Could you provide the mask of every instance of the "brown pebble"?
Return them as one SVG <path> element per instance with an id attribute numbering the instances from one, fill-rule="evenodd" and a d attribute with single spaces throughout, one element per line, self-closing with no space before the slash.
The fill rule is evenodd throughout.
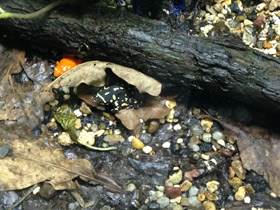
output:
<path id="1" fill-rule="evenodd" d="M 155 120 L 152 120 L 149 124 L 148 132 L 151 133 L 153 133 L 158 130 L 160 122 L 159 124 L 159 121 Z"/>
<path id="2" fill-rule="evenodd" d="M 181 195 L 182 191 L 181 193 L 181 189 L 180 187 L 166 186 L 165 188 L 165 192 L 166 196 L 172 199 L 177 197 Z"/>
<path id="3" fill-rule="evenodd" d="M 254 194 L 255 192 L 255 191 L 251 184 L 248 184 L 244 186 L 245 189 L 247 194 Z"/>
<path id="4" fill-rule="evenodd" d="M 225 149 L 221 149 L 220 152 L 223 156 L 230 157 L 232 157 L 232 152 L 230 151 Z"/>
<path id="5" fill-rule="evenodd" d="M 206 190 L 205 195 L 208 200 L 215 201 L 219 200 L 218 199 L 218 196 L 216 194 L 209 191 L 207 191 Z"/>
<path id="6" fill-rule="evenodd" d="M 46 182 L 44 182 L 40 189 L 39 193 L 41 197 L 47 200 L 49 200 L 54 197 L 55 193 L 56 195 L 56 191 L 52 186 L 52 185 Z"/>
<path id="7" fill-rule="evenodd" d="M 196 169 L 192 169 L 190 172 L 192 177 L 195 178 L 200 176 L 201 175 L 200 170 Z"/>
<path id="8" fill-rule="evenodd" d="M 229 178 L 232 179 L 235 175 L 235 173 L 232 167 L 230 165 L 229 170 Z"/>
<path id="9" fill-rule="evenodd" d="M 263 42 L 263 46 L 265 49 L 269 49 L 273 47 L 273 44 L 266 41 Z"/>
<path id="10" fill-rule="evenodd" d="M 190 144 L 197 144 L 201 143 L 201 142 L 197 136 L 192 136 L 190 139 Z"/>
<path id="11" fill-rule="evenodd" d="M 260 13 L 257 17 L 257 19 L 252 22 L 259 27 L 260 28 L 261 28 L 264 22 L 264 16 L 261 14 Z"/>
<path id="12" fill-rule="evenodd" d="M 193 181 L 193 176 L 192 178 L 191 173 L 192 172 L 188 171 L 184 173 L 184 180 Z"/>

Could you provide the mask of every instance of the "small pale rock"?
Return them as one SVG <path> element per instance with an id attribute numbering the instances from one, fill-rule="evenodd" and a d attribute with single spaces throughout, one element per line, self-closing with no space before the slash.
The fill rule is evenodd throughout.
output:
<path id="1" fill-rule="evenodd" d="M 172 210 L 183 210 L 183 207 L 180 205 L 175 205 Z"/>
<path id="2" fill-rule="evenodd" d="M 209 133 L 204 133 L 202 137 L 202 140 L 205 142 L 211 142 L 211 137 L 213 136 Z"/>
<path id="3" fill-rule="evenodd" d="M 194 208 L 199 208 L 201 205 L 201 203 L 197 197 L 198 196 L 191 196 L 188 198 L 189 204 L 189 206 L 196 207 Z"/>
<path id="4" fill-rule="evenodd" d="M 266 41 L 263 42 L 263 47 L 266 49 L 268 49 L 274 46 L 273 45 L 273 44 Z"/>
<path id="5" fill-rule="evenodd" d="M 75 126 L 74 124 L 75 129 L 80 129 L 82 127 L 81 120 L 80 118 L 79 118 L 75 120 Z"/>
<path id="6" fill-rule="evenodd" d="M 244 199 L 244 203 L 250 204 L 249 203 L 251 202 L 251 198 L 248 196 L 247 195 Z"/>
<path id="7" fill-rule="evenodd" d="M 206 185 L 207 189 L 211 192 L 215 192 L 218 188 L 220 183 L 216 181 L 209 181 L 211 182 L 207 182 Z"/>
<path id="8" fill-rule="evenodd" d="M 231 179 L 235 176 L 235 172 L 231 166 L 229 168 L 229 178 Z"/>
<path id="9" fill-rule="evenodd" d="M 235 200 L 240 201 L 241 201 L 245 198 L 246 192 L 245 188 L 242 186 L 240 188 L 239 186 L 237 193 L 236 191 L 234 198 L 235 196 Z"/>
<path id="10" fill-rule="evenodd" d="M 127 191 L 132 192 L 136 190 L 136 186 L 132 183 L 131 183 L 127 185 L 126 188 Z"/>
<path id="11" fill-rule="evenodd" d="M 178 138 L 177 141 L 178 144 L 182 144 L 183 143 L 183 139 L 182 138 Z"/>
<path id="12" fill-rule="evenodd" d="M 169 198 L 168 198 L 164 196 L 160 198 L 157 200 L 158 201 L 156 202 L 160 204 L 160 208 L 163 209 L 169 205 Z"/>
<path id="13" fill-rule="evenodd" d="M 181 130 L 181 125 L 179 124 L 177 124 L 172 128 L 176 131 Z"/>
<path id="14" fill-rule="evenodd" d="M 212 135 L 213 139 L 217 140 L 221 139 L 225 139 L 225 137 L 223 133 L 219 131 L 215 131 L 215 133 L 214 131 Z"/>
<path id="15" fill-rule="evenodd" d="M 225 141 L 223 139 L 219 139 L 218 141 L 217 139 L 217 143 L 222 146 L 225 147 Z"/>
<path id="16" fill-rule="evenodd" d="M 173 109 L 176 105 L 176 101 L 172 100 L 166 100 L 165 104 L 167 108 L 168 107 L 169 109 Z"/>
<path id="17" fill-rule="evenodd" d="M 173 174 L 169 176 L 169 180 L 172 184 L 176 184 L 180 183 L 183 177 L 182 172 L 182 170 L 177 171 L 179 172 Z"/>
<path id="18" fill-rule="evenodd" d="M 269 49 L 268 49 L 267 53 L 270 55 L 275 55 L 277 52 L 275 48 L 271 48 Z"/>
<path id="19" fill-rule="evenodd" d="M 207 201 L 203 202 L 203 204 L 204 210 L 216 210 L 216 207 L 214 203 L 210 201 Z"/>
<path id="20" fill-rule="evenodd" d="M 87 103 L 82 102 L 82 104 L 80 108 L 79 108 L 82 113 L 85 114 L 92 114 L 92 112 L 90 108 L 85 104 Z"/>
<path id="21" fill-rule="evenodd" d="M 278 5 L 278 0 L 272 0 L 269 4 L 269 10 L 271 11 L 275 11 L 273 10 L 277 9 Z"/>
<path id="22" fill-rule="evenodd" d="M 124 139 L 121 135 L 113 134 L 108 134 L 110 135 L 106 135 L 104 138 L 104 141 L 108 143 L 110 145 L 115 144 L 119 142 L 123 142 L 124 140 Z"/>
<path id="23" fill-rule="evenodd" d="M 88 132 L 84 130 L 83 129 L 80 133 L 77 141 L 82 144 L 87 145 L 94 145 L 95 141 L 95 136 L 94 132 Z"/>
<path id="24" fill-rule="evenodd" d="M 253 26 L 253 22 L 247 19 L 244 20 L 244 25 L 247 26 Z"/>
<path id="25" fill-rule="evenodd" d="M 242 21 L 246 20 L 247 16 L 246 18 L 246 15 L 240 15 L 236 16 L 236 17 L 235 21 L 240 22 L 244 22 Z"/>
<path id="26" fill-rule="evenodd" d="M 244 186 L 245 189 L 247 194 L 254 194 L 255 192 L 255 191 L 251 184 L 248 184 Z"/>
<path id="27" fill-rule="evenodd" d="M 167 149 L 170 148 L 171 144 L 170 142 L 166 142 L 162 144 L 162 147 Z"/>
<path id="28" fill-rule="evenodd" d="M 63 146 L 68 146 L 74 143 L 71 139 L 69 134 L 66 132 L 62 132 L 58 137 L 58 143 Z"/>
<path id="29" fill-rule="evenodd" d="M 199 138 L 196 136 L 192 136 L 190 139 L 190 144 L 199 144 L 200 142 Z"/>
<path id="30" fill-rule="evenodd" d="M 151 152 L 153 151 L 151 150 L 153 150 L 151 146 L 144 146 L 142 149 L 143 152 L 147 154 Z"/>
<path id="31" fill-rule="evenodd" d="M 187 191 L 192 187 L 192 183 L 190 181 L 186 180 L 181 184 L 181 191 L 183 191 L 183 192 Z"/>
<path id="32" fill-rule="evenodd" d="M 188 144 L 189 147 L 192 151 L 197 152 L 201 149 L 200 148 L 198 145 L 194 144 Z"/>
<path id="33" fill-rule="evenodd" d="M 189 206 L 189 202 L 188 198 L 184 197 L 181 198 L 181 203 L 179 203 L 183 206 Z"/>
<path id="34" fill-rule="evenodd" d="M 164 193 L 160 191 L 155 191 L 157 192 L 152 191 L 153 193 L 153 194 L 150 198 L 150 199 L 155 201 L 162 197 L 163 197 Z"/>
<path id="35" fill-rule="evenodd" d="M 99 137 L 103 135 L 105 131 L 106 130 L 101 129 L 103 130 L 99 130 L 96 132 L 96 136 Z"/>
<path id="36" fill-rule="evenodd" d="M 220 11 L 224 8 L 223 7 L 220 3 L 218 3 L 213 6 L 213 7 L 215 11 L 220 12 L 222 12 Z"/>
<path id="37" fill-rule="evenodd" d="M 179 187 L 178 187 L 169 186 L 165 187 L 165 192 L 166 196 L 172 199 L 173 198 L 175 198 L 181 195 L 182 191 L 181 193 L 181 188 Z"/>
<path id="38" fill-rule="evenodd" d="M 201 154 L 201 158 L 205 160 L 209 160 L 210 158 L 210 156 L 203 154 Z"/>
<path id="39" fill-rule="evenodd" d="M 218 197 L 215 193 L 208 191 L 207 191 L 206 190 L 205 195 L 208 200 L 215 201 L 219 200 L 218 199 Z"/>
<path id="40" fill-rule="evenodd" d="M 226 0 L 222 2 L 222 6 L 229 5 L 233 4 L 232 3 L 232 1 L 230 0 Z"/>
<path id="41" fill-rule="evenodd" d="M 198 193 L 198 188 L 194 186 L 192 186 L 189 190 L 189 196 L 191 197 L 192 196 L 196 196 Z"/>
<path id="42" fill-rule="evenodd" d="M 80 117 L 84 114 L 78 109 L 76 109 L 75 111 L 74 109 L 74 114 L 78 117 Z"/>
<path id="43" fill-rule="evenodd" d="M 267 6 L 266 5 L 265 3 L 261 3 L 257 5 L 256 9 L 259 13 L 260 12 L 263 10 L 265 10 L 263 9 Z"/>
<path id="44" fill-rule="evenodd" d="M 166 121 L 171 123 L 172 122 L 173 122 L 175 111 L 173 108 L 166 117 Z"/>

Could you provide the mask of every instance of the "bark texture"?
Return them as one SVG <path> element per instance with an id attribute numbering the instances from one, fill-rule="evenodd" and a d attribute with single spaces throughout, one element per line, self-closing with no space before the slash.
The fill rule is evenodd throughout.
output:
<path id="1" fill-rule="evenodd" d="M 60 8 L 34 20 L 22 20 L 14 19 L 0 20 L 0 36 L 2 40 L 14 40 L 21 41 L 59 50 L 76 52 L 81 49 L 80 53 L 88 59 L 97 59 L 109 61 L 137 69 L 157 79 L 165 84 L 175 84 L 183 88 L 191 87 L 231 98 L 279 113 L 280 109 L 280 60 L 273 58 L 255 50 L 249 49 L 240 42 L 233 39 L 214 39 L 189 36 L 182 32 L 175 31 L 166 24 L 155 20 L 151 20 L 123 11 L 107 8 L 99 8 L 87 1 L 87 5 L 71 5 Z M 15 1 L 7 1 L 0 4 L 4 10 L 16 12 L 30 12 L 41 8 L 47 4 L 43 1 L 22 0 L 19 4 Z"/>

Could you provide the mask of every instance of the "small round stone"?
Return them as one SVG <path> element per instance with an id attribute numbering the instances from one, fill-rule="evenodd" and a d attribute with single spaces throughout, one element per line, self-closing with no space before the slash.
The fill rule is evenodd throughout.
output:
<path id="1" fill-rule="evenodd" d="M 148 131 L 149 133 L 153 133 L 158 130 L 159 126 L 159 124 L 160 124 L 158 120 L 152 120 L 149 124 Z"/>
<path id="2" fill-rule="evenodd" d="M 181 125 L 179 124 L 177 124 L 173 127 L 174 131 L 178 131 L 181 130 Z"/>
<path id="3" fill-rule="evenodd" d="M 217 190 L 219 186 L 220 183 L 216 181 L 209 181 L 211 182 L 207 182 L 206 185 L 207 189 L 211 192 L 213 192 Z"/>
<path id="4" fill-rule="evenodd" d="M 194 144 L 188 144 L 189 147 L 192 151 L 197 152 L 201 149 L 200 148 L 198 145 Z"/>
<path id="5" fill-rule="evenodd" d="M 145 145 L 144 144 L 141 140 L 135 137 L 132 139 L 132 145 L 134 149 L 143 149 Z"/>
<path id="6" fill-rule="evenodd" d="M 188 198 L 189 204 L 190 206 L 198 208 L 201 206 L 201 203 L 197 197 L 198 196 L 191 196 Z"/>
<path id="7" fill-rule="evenodd" d="M 74 112 L 75 116 L 76 114 L 76 117 L 80 117 L 84 114 L 78 109 L 74 110 Z"/>
<path id="8" fill-rule="evenodd" d="M 217 201 L 218 200 L 218 196 L 216 194 L 209 191 L 207 191 L 206 190 L 205 195 L 208 200 Z"/>
<path id="9" fill-rule="evenodd" d="M 177 141 L 178 144 L 182 144 L 183 142 L 183 138 L 178 138 Z"/>
<path id="10" fill-rule="evenodd" d="M 132 192 L 136 190 L 136 186 L 132 183 L 131 183 L 127 185 L 126 188 L 127 191 Z"/>
<path id="11" fill-rule="evenodd" d="M 184 191 L 182 192 L 187 191 L 192 187 L 192 183 L 190 181 L 186 180 L 181 184 L 181 191 Z"/>
<path id="12" fill-rule="evenodd" d="M 239 186 L 237 193 L 236 191 L 234 198 L 235 196 L 235 200 L 240 201 L 244 200 L 246 193 L 246 191 L 244 187 L 242 185 L 240 188 Z"/>
<path id="13" fill-rule="evenodd" d="M 205 199 L 205 195 L 201 193 L 199 195 L 198 193 L 198 198 L 202 203 Z"/>
<path id="14" fill-rule="evenodd" d="M 198 193 L 198 188 L 194 186 L 192 186 L 189 190 L 189 196 L 191 197 L 192 196 L 196 196 Z"/>
<path id="15" fill-rule="evenodd" d="M 151 152 L 153 151 L 151 150 L 153 150 L 151 146 L 144 146 L 142 149 L 143 152 L 147 154 Z"/>
<path id="16" fill-rule="evenodd" d="M 244 203 L 250 204 L 249 203 L 251 202 L 251 198 L 248 196 L 247 195 L 244 199 Z"/>
<path id="17" fill-rule="evenodd" d="M 151 202 L 148 207 L 148 210 L 160 210 L 160 204 L 156 202 Z"/>
<path id="18" fill-rule="evenodd" d="M 205 142 L 209 142 L 207 143 L 211 142 L 211 139 L 212 135 L 209 133 L 204 133 L 202 137 L 202 140 Z"/>
<path id="19" fill-rule="evenodd" d="M 199 136 L 203 134 L 203 130 L 201 126 L 201 125 L 196 124 L 190 127 L 190 131 L 193 136 Z"/>
<path id="20" fill-rule="evenodd" d="M 216 207 L 214 203 L 210 201 L 205 201 L 204 203 L 203 201 L 203 206 L 205 210 L 216 210 Z"/>
<path id="21" fill-rule="evenodd" d="M 222 139 L 226 138 L 225 137 L 223 133 L 219 131 L 215 131 L 214 133 L 213 131 L 212 138 L 216 140 Z"/>
<path id="22" fill-rule="evenodd" d="M 167 149 L 170 148 L 171 144 L 170 142 L 166 142 L 162 144 L 162 147 Z"/>
<path id="23" fill-rule="evenodd" d="M 209 160 L 210 158 L 210 156 L 203 154 L 201 154 L 201 158 L 205 160 Z"/>
<path id="24" fill-rule="evenodd" d="M 236 160 L 232 162 L 232 167 L 238 177 L 242 179 L 245 179 L 245 175 L 246 171 L 243 167 L 242 162 L 240 160 Z"/>
<path id="25" fill-rule="evenodd" d="M 169 198 L 168 198 L 164 196 L 160 198 L 157 200 L 157 203 L 159 203 L 161 209 L 163 209 L 168 206 L 169 202 Z"/>

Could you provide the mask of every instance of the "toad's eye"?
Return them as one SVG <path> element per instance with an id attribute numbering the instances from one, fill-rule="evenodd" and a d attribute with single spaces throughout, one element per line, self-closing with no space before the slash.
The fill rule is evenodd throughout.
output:
<path id="1" fill-rule="evenodd" d="M 64 73 L 72 68 L 73 68 L 79 64 L 83 63 L 82 62 L 80 59 L 70 58 L 65 58 L 61 59 L 62 60 L 56 62 L 56 66 L 54 70 L 54 76 L 57 77 Z"/>

